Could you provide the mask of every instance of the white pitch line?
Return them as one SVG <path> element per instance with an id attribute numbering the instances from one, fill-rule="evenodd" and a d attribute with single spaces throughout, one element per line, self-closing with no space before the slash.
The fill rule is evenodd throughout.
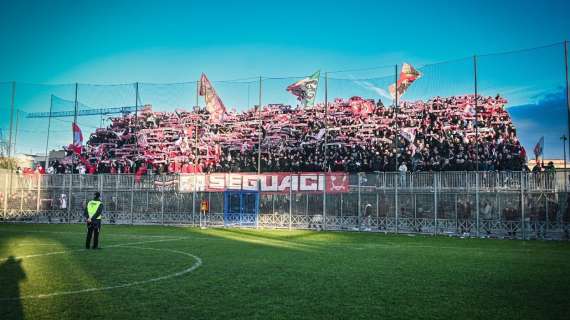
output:
<path id="1" fill-rule="evenodd" d="M 66 253 L 86 251 L 89 249 L 76 249 L 74 250 L 56 251 L 38 254 L 34 254 L 22 256 L 12 257 L 12 259 L 22 259 L 33 258 L 37 257 L 54 255 Z M 183 238 L 173 238 L 171 239 L 153 240 L 136 242 L 123 244 L 119 244 L 106 246 L 103 248 L 110 248 L 126 246 L 144 244 L 170 241 L 183 240 Z M 6 261 L 11 258 L 1 258 L 0 263 Z"/>
<path id="2" fill-rule="evenodd" d="M 201 258 L 189 253 L 176 250 L 151 248 L 131 246 L 126 244 L 114 246 L 116 247 L 125 246 L 132 248 L 144 250 L 151 250 L 165 252 L 169 252 L 187 256 L 193 258 L 196 262 L 191 266 L 178 272 L 165 275 L 149 279 L 131 282 L 115 286 L 99 287 L 68 291 L 55 292 L 46 294 L 30 295 L 8 298 L 0 298 L 0 301 L 47 298 L 57 296 L 78 294 L 99 291 L 103 291 L 129 287 L 146 284 L 153 282 L 161 281 L 181 276 L 191 272 L 200 267 L 203 263 Z"/>

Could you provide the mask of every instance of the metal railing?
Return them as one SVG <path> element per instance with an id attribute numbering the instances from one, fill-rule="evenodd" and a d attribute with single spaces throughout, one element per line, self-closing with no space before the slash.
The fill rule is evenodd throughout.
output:
<path id="1" fill-rule="evenodd" d="M 547 173 L 509 172 L 424 172 L 410 173 L 379 172 L 348 175 L 348 189 L 338 193 L 296 191 L 291 189 L 285 192 L 260 192 L 257 227 L 373 231 L 403 233 L 437 234 L 490 237 L 567 239 L 569 228 L 568 199 L 567 188 L 568 174 L 564 172 Z M 85 204 L 97 190 L 102 194 L 106 223 L 129 224 L 174 224 L 197 225 L 199 221 L 199 204 L 202 199 L 209 199 L 210 207 L 206 222 L 212 226 L 224 226 L 224 190 L 181 190 L 179 175 L 38 175 L 0 174 L 1 220 L 7 222 L 78 223 L 83 221 L 82 215 Z"/>

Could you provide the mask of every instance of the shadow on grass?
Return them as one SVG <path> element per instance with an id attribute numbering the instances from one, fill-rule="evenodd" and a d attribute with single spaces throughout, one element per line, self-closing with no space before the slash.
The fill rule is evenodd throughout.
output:
<path id="1" fill-rule="evenodd" d="M 9 256 L 5 261 L 0 264 L 0 290 L 1 294 L 0 299 L 16 298 L 13 300 L 0 301 L 0 318 L 5 319 L 24 319 L 23 308 L 20 298 L 20 282 L 26 279 L 26 274 L 21 264 L 21 260 L 17 259 L 13 256 Z"/>

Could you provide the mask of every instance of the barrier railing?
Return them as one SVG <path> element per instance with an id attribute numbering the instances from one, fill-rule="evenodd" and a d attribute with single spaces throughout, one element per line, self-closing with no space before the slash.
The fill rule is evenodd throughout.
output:
<path id="1" fill-rule="evenodd" d="M 321 175 L 318 183 L 331 184 L 327 179 L 346 179 L 346 187 L 340 191 L 326 188 L 308 188 L 260 189 L 257 227 L 270 228 L 294 228 L 373 231 L 405 233 L 448 234 L 485 237 L 542 238 L 568 238 L 568 212 L 567 173 L 491 172 L 434 172 L 402 173 L 380 172 L 376 173 Z M 178 224 L 197 225 L 200 217 L 200 202 L 205 198 L 211 205 L 206 222 L 212 226 L 224 226 L 224 190 L 240 190 L 259 191 L 255 174 L 210 175 L 154 175 L 140 176 L 120 174 L 116 175 L 29 175 L 1 174 L 0 179 L 0 201 L 2 222 L 72 223 L 82 222 L 83 208 L 97 190 L 102 194 L 106 223 L 135 224 Z M 186 177 L 195 182 L 208 178 L 209 186 L 189 188 L 182 182 Z M 303 174 L 284 174 L 291 181 L 304 181 L 310 187 L 313 182 Z M 213 189 L 213 182 L 226 179 L 225 188 Z M 251 183 L 246 186 L 245 182 L 232 186 L 246 175 Z"/>

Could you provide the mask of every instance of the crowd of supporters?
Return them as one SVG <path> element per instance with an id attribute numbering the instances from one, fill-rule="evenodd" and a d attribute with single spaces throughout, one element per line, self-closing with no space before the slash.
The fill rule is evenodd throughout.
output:
<path id="1" fill-rule="evenodd" d="M 437 97 L 427 101 L 403 102 L 396 108 L 383 105 L 381 101 L 366 100 L 361 98 L 337 99 L 329 104 L 326 111 L 322 103 L 309 108 L 280 105 L 269 105 L 239 113 L 233 112 L 226 114 L 221 122 L 211 123 L 206 110 L 163 112 L 153 111 L 151 106 L 145 106 L 140 112 L 110 119 L 111 124 L 92 133 L 86 145 L 79 151 L 71 147 L 67 158 L 51 165 L 48 172 L 108 173 L 225 172 L 257 172 L 258 160 L 263 172 L 344 171 L 348 172 L 405 171 L 522 170 L 527 156 L 518 139 L 511 119 L 504 108 L 507 101 L 501 97 L 468 96 Z M 257 147 L 261 138 L 261 150 Z"/>

